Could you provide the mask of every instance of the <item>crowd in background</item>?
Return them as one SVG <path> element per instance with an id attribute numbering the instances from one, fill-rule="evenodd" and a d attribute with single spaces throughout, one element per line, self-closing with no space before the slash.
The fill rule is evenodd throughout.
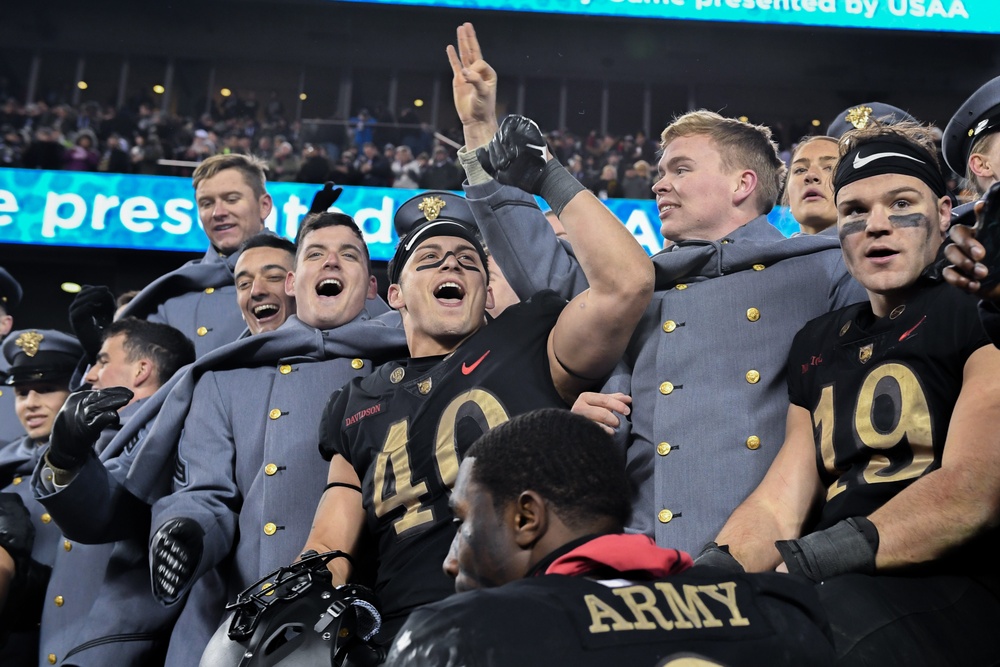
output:
<path id="1" fill-rule="evenodd" d="M 90 101 L 77 106 L 40 101 L 24 104 L 12 97 L 3 102 L 0 114 L 0 167 L 189 176 L 195 165 L 211 155 L 232 153 L 253 154 L 268 162 L 268 181 L 318 183 L 333 180 L 341 185 L 458 190 L 465 176 L 456 160 L 455 146 L 461 144 L 461 128 L 443 129 L 439 135 L 419 118 L 415 109 L 403 109 L 398 118 L 382 107 L 362 108 L 348 120 L 306 121 L 289 120 L 281 103 L 275 98 L 261 105 L 253 92 L 232 95 L 200 117 L 182 117 L 161 111 L 151 100 L 135 100 L 119 108 Z M 650 199 L 658 141 L 642 132 L 621 136 L 591 131 L 585 137 L 565 130 L 551 132 L 548 136 L 556 156 L 579 180 L 601 198 Z"/>

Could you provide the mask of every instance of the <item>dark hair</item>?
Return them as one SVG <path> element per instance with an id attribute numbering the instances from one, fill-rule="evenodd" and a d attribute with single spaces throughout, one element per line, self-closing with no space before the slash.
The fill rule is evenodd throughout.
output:
<path id="1" fill-rule="evenodd" d="M 609 435 L 593 422 L 566 409 L 548 408 L 526 413 L 498 426 L 473 443 L 466 456 L 475 458 L 471 477 L 492 495 L 495 509 L 498 513 L 527 489 L 537 492 L 553 505 L 560 518 L 572 528 L 584 528 L 599 518 L 609 518 L 622 528 L 630 516 L 630 493 L 623 460 Z"/>
<path id="2" fill-rule="evenodd" d="M 333 212 L 310 213 L 303 221 L 298 230 L 295 243 L 296 253 L 303 247 L 302 242 L 307 234 L 322 228 L 337 226 L 344 226 L 351 230 L 360 241 L 364 252 L 369 273 L 372 271 L 370 255 L 367 244 L 361 231 L 352 217 L 343 213 Z"/>
<path id="3" fill-rule="evenodd" d="M 161 386 L 166 382 L 182 367 L 195 361 L 195 352 L 193 342 L 172 326 L 129 317 L 114 321 L 103 332 L 104 341 L 118 334 L 124 334 L 123 348 L 128 362 L 134 362 L 141 358 L 150 358 L 156 369 L 157 384 Z"/>
<path id="4" fill-rule="evenodd" d="M 268 232 L 261 232 L 247 239 L 240 247 L 241 252 L 254 248 L 267 247 L 282 250 L 288 253 L 294 257 L 296 253 L 296 247 L 294 243 L 284 238 Z"/>

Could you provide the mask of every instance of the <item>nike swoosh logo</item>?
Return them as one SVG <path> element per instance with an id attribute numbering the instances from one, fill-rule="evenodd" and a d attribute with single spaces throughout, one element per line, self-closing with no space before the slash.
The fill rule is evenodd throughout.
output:
<path id="1" fill-rule="evenodd" d="M 545 144 L 541 145 L 537 145 L 527 144 L 527 147 L 537 150 L 540 154 L 543 159 L 547 161 L 548 159 L 548 150 Z"/>
<path id="2" fill-rule="evenodd" d="M 860 153 L 854 156 L 853 166 L 856 170 L 875 160 L 887 157 L 901 157 L 913 160 L 923 164 L 924 162 L 919 159 L 909 155 L 893 152 L 885 152 L 881 153 L 876 153 L 866 157 L 862 158 Z"/>
<path id="3" fill-rule="evenodd" d="M 901 342 L 912 334 L 914 330 L 916 330 L 926 319 L 926 314 L 912 327 L 903 333 L 899 338 L 899 342 Z"/>
<path id="4" fill-rule="evenodd" d="M 461 369 L 462 375 L 468 375 L 473 372 L 488 355 L 491 352 L 488 349 L 482 356 L 470 365 L 468 365 L 463 362 Z"/>

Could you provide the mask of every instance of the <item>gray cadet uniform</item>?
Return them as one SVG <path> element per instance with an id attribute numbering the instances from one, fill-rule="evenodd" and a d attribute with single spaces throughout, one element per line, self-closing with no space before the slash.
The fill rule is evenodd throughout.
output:
<path id="1" fill-rule="evenodd" d="M 24 429 L 16 415 L 14 407 L 14 392 L 12 387 L 2 385 L 9 365 L 4 357 L 0 354 L 0 447 L 25 435 Z M 20 284 L 4 269 L 0 266 L 0 305 L 8 314 L 20 304 L 23 294 Z"/>
<path id="2" fill-rule="evenodd" d="M 9 366 L 4 388 L 14 394 L 14 385 L 29 385 L 33 383 L 50 383 L 67 391 L 73 370 L 83 354 L 83 349 L 76 338 L 61 332 L 50 330 L 13 331 L 5 340 L 2 349 L 4 358 Z M 51 568 L 54 563 L 57 545 L 60 541 L 60 531 L 49 512 L 34 497 L 29 482 L 32 472 L 41 460 L 47 448 L 47 439 L 40 443 L 26 435 L 0 448 L 0 491 L 15 493 L 21 498 L 31 517 L 35 532 L 31 555 L 32 560 Z M 14 665 L 30 664 L 37 654 L 37 630 L 19 630 L 12 633 L 0 655 L 0 663 Z M 21 602 L 23 616 L 16 619 L 26 624 L 36 622 L 38 618 L 22 617 L 37 612 L 24 608 L 34 600 Z M 16 603 L 8 599 L 8 604 Z"/>
<path id="3" fill-rule="evenodd" d="M 148 537 L 146 522 L 138 522 L 131 539 L 93 545 L 73 541 L 63 535 L 55 551 L 54 565 L 43 609 L 39 651 L 39 665 L 72 665 L 82 667 L 101 667 L 107 665 L 124 665 L 155 664 L 156 656 L 162 657 L 172 625 L 181 609 L 164 607 L 152 596 L 146 544 Z M 137 401 L 118 411 L 123 427 L 144 402 Z M 105 448 L 119 429 L 107 428 L 94 447 L 99 454 Z"/>
<path id="4" fill-rule="evenodd" d="M 720 241 L 686 242 L 655 254 L 656 291 L 624 357 L 632 378 L 617 376 L 608 388 L 632 394 L 631 431 L 625 456 L 634 491 L 631 529 L 651 535 L 659 545 L 696 552 L 716 535 L 731 512 L 759 483 L 783 441 L 788 399 L 784 377 L 789 345 L 795 333 L 811 318 L 866 298 L 865 292 L 846 271 L 837 239 L 826 236 L 802 236 L 786 239 L 761 215 Z M 570 250 L 557 239 L 531 196 L 489 180 L 479 185 L 466 185 L 466 193 L 486 242 L 516 293 L 522 297 L 548 286 L 567 299 L 586 288 L 585 278 Z"/>
<path id="5" fill-rule="evenodd" d="M 325 485 L 327 467 L 316 449 L 321 411 L 332 393 L 350 379 L 371 372 L 372 364 L 405 355 L 405 338 L 395 312 L 372 318 L 365 310 L 354 321 L 330 331 L 319 331 L 292 317 L 276 331 L 253 336 L 217 350 L 174 376 L 133 418 L 101 456 L 104 466 L 92 458 L 66 488 L 49 495 L 41 484 L 39 468 L 32 484 L 50 511 L 79 539 L 93 542 L 119 538 L 117 531 L 155 504 L 154 530 L 173 515 L 198 519 L 206 533 L 205 573 L 189 594 L 170 645 L 169 665 L 195 665 L 220 620 L 227 593 L 225 586 L 214 585 L 220 571 L 211 568 L 226 557 L 239 534 L 229 591 L 238 591 L 269 571 L 293 561 L 304 543 L 316 505 Z M 370 312 L 387 310 L 383 301 L 369 302 Z"/>
<path id="6" fill-rule="evenodd" d="M 240 254 L 238 251 L 226 257 L 210 246 L 203 259 L 191 261 L 155 280 L 144 288 L 124 309 L 120 317 L 132 316 L 173 326 L 194 342 L 196 357 L 200 358 L 215 349 L 237 340 L 246 328 L 237 303 L 233 271 Z"/>

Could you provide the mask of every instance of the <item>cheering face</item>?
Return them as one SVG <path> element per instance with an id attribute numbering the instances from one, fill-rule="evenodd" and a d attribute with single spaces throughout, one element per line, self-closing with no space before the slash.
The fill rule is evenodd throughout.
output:
<path id="1" fill-rule="evenodd" d="M 272 201 L 268 194 L 257 197 L 238 169 L 226 169 L 200 182 L 196 189 L 196 199 L 200 220 L 212 246 L 225 255 L 229 255 L 236 251 L 242 243 L 263 229 L 263 221 L 271 211 Z"/>
<path id="2" fill-rule="evenodd" d="M 450 353 L 467 337 L 484 325 L 486 309 L 494 306 L 492 291 L 487 282 L 487 274 L 479 253 L 469 241 L 459 237 L 435 236 L 425 240 L 413 251 L 403 267 L 398 284 L 390 285 L 388 293 L 390 306 L 400 311 L 412 357 Z"/>
<path id="3" fill-rule="evenodd" d="M 55 417 L 70 393 L 65 383 L 38 382 L 20 384 L 15 387 L 15 409 L 17 416 L 29 437 L 36 442 L 44 442 L 48 440 L 51 432 Z"/>
<path id="4" fill-rule="evenodd" d="M 834 141 L 823 139 L 809 141 L 794 154 L 788 179 L 787 187 L 788 201 L 791 212 L 796 221 L 810 230 L 821 231 L 837 223 L 837 209 L 835 205 L 832 184 L 833 171 L 838 159 L 838 146 Z"/>
<path id="5" fill-rule="evenodd" d="M 265 247 L 255 247 L 244 251 L 237 262 L 235 269 L 235 283 L 237 291 L 237 301 L 244 320 L 252 335 L 276 329 L 295 311 L 294 299 L 285 292 L 285 282 L 294 265 L 294 257 L 288 252 L 279 248 Z"/>
<path id="6" fill-rule="evenodd" d="M 837 204 L 839 217 L 838 228 L 847 269 L 868 291 L 876 315 L 883 316 L 900 303 L 921 273 L 935 258 L 949 224 L 951 207 L 948 197 L 937 198 L 925 183 L 916 177 L 899 174 L 883 174 L 859 180 L 844 186 L 838 193 Z"/>
<path id="7" fill-rule="evenodd" d="M 445 573 L 455 579 L 456 592 L 499 586 L 523 577 L 525 573 L 524 556 L 518 557 L 520 552 L 513 533 L 505 521 L 506 512 L 498 514 L 494 506 L 491 493 L 471 478 L 475 458 L 468 458 L 461 464 L 450 501 L 455 517 L 457 530 L 447 557 L 442 565 Z"/>
<path id="8" fill-rule="evenodd" d="M 675 243 L 686 240 L 714 240 L 725 235 L 728 228 L 725 224 L 732 216 L 733 196 L 740 182 L 739 172 L 727 169 L 712 139 L 703 135 L 677 137 L 667 145 L 658 164 L 658 180 L 653 186 L 661 224 L 661 233 L 664 238 Z"/>
<path id="9" fill-rule="evenodd" d="M 285 288 L 288 295 L 295 298 L 297 317 L 306 324 L 322 330 L 331 329 L 351 321 L 361 313 L 367 299 L 374 299 L 377 294 L 376 279 L 369 273 L 366 253 L 362 241 L 347 226 L 336 225 L 317 229 L 308 233 L 300 241 L 294 273 L 288 275 Z"/>

